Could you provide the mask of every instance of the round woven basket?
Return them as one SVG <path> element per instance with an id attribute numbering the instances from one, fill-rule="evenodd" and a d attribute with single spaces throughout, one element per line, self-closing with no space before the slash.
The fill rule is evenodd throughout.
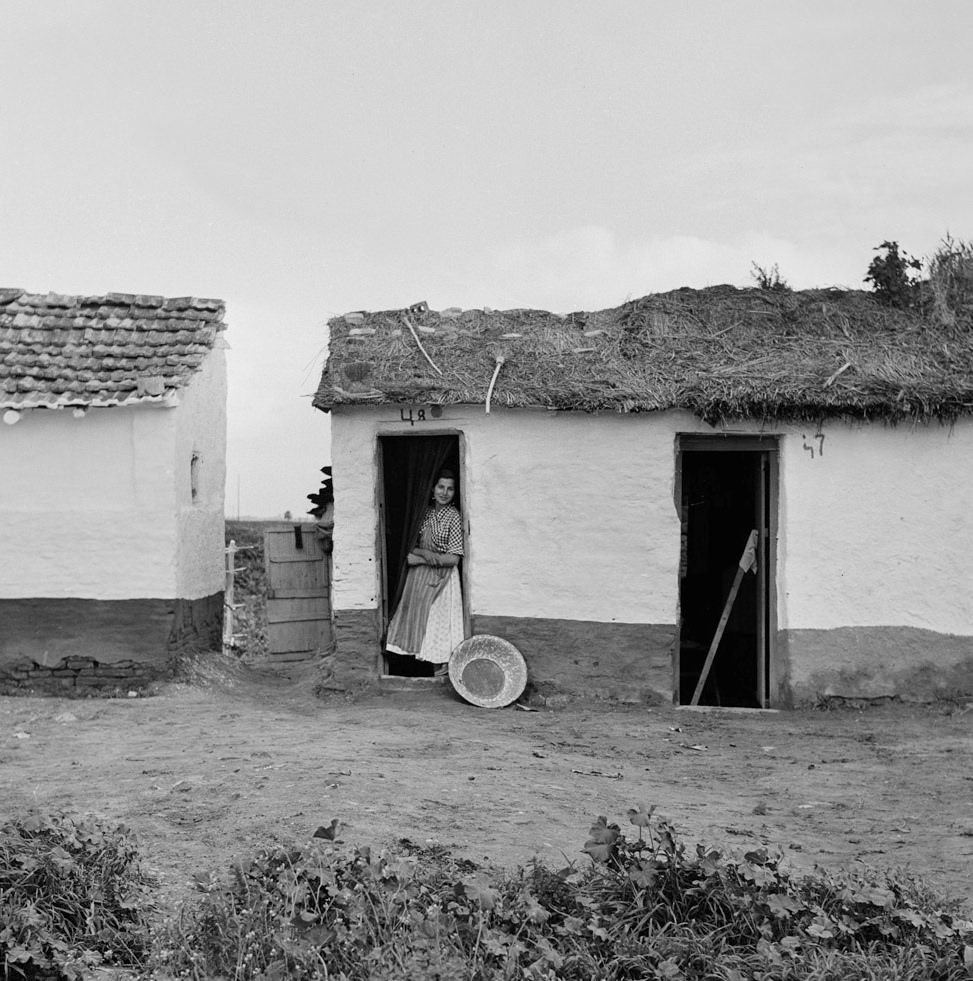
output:
<path id="1" fill-rule="evenodd" d="M 464 640 L 453 650 L 448 663 L 449 678 L 456 692 L 468 702 L 483 708 L 500 708 L 511 704 L 523 693 L 527 680 L 527 668 L 523 657 L 514 645 L 499 637 L 488 635 L 479 635 Z"/>

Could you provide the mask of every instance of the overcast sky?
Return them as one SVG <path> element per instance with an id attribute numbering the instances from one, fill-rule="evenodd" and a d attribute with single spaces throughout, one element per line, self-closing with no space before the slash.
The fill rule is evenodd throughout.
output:
<path id="1" fill-rule="evenodd" d="M 66 293 L 130 292 L 217 297 L 227 301 L 229 384 L 227 512 L 266 516 L 304 512 L 329 456 L 329 418 L 309 405 L 323 364 L 327 319 L 348 310 L 398 307 L 425 300 L 433 307 L 535 307 L 563 312 L 613 306 L 628 298 L 684 286 L 751 285 L 751 262 L 778 268 L 793 287 L 860 286 L 875 245 L 892 238 L 918 258 L 931 253 L 946 232 L 973 239 L 973 1 L 855 0 L 692 2 L 688 0 L 265 0 L 0 0 L 4 36 L 0 77 L 0 285 Z"/>

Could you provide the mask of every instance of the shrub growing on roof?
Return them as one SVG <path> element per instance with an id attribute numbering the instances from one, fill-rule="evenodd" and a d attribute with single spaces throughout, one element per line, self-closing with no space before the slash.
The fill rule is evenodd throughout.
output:
<path id="1" fill-rule="evenodd" d="M 919 279 L 916 273 L 922 266 L 921 262 L 904 252 L 900 252 L 898 242 L 886 240 L 874 250 L 885 253 L 874 256 L 870 263 L 864 281 L 871 283 L 878 299 L 886 305 L 901 308 L 908 308 L 915 304 L 919 295 Z"/>

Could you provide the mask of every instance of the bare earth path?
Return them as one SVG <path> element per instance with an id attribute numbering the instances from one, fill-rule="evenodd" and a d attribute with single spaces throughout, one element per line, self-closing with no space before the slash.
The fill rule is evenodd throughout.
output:
<path id="1" fill-rule="evenodd" d="M 307 840 L 316 828 L 338 818 L 343 841 L 375 846 L 403 838 L 449 846 L 464 857 L 510 867 L 537 856 L 555 868 L 578 858 L 590 823 L 599 813 L 626 826 L 625 811 L 636 803 L 655 804 L 686 839 L 743 851 L 761 843 L 781 848 L 792 867 L 846 866 L 855 861 L 917 873 L 941 891 L 973 905 L 973 710 L 963 706 L 889 706 L 859 711 L 760 713 L 577 705 L 554 711 L 482 710 L 465 705 L 446 688 L 378 695 L 359 701 L 314 699 L 308 685 L 242 669 L 164 687 L 154 697 L 108 701 L 0 697 L 0 820 L 37 808 L 91 812 L 127 823 L 139 836 L 148 865 L 159 873 L 167 902 L 186 896 L 194 872 L 221 871 L 230 861 L 276 841 Z"/>

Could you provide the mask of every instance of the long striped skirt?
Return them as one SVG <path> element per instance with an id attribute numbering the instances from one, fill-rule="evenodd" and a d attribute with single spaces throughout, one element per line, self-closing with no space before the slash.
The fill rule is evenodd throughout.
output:
<path id="1" fill-rule="evenodd" d="M 410 655 L 425 661 L 440 664 L 447 662 L 452 651 L 464 638 L 464 629 L 459 568 L 444 569 L 420 565 L 410 567 L 400 603 L 390 622 L 386 647 L 389 652 Z"/>

